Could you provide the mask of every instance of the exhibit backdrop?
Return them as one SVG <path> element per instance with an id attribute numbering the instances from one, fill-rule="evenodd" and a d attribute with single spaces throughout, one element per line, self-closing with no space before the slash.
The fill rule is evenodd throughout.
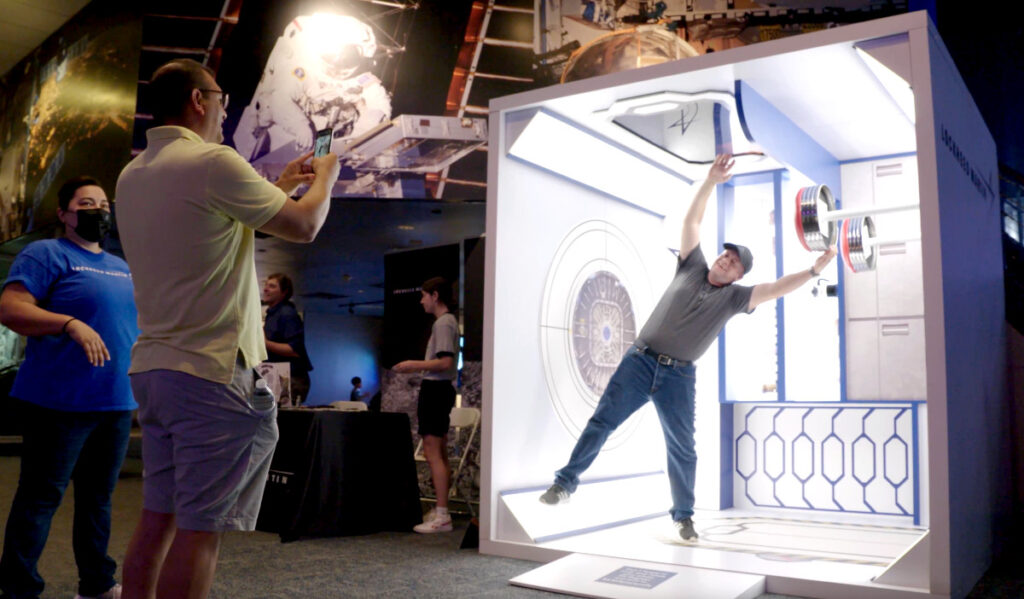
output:
<path id="1" fill-rule="evenodd" d="M 119 172 L 130 156 L 141 34 L 141 17 L 94 2 L 59 29 L 0 79 L 0 243 L 56 222 L 56 192 L 64 179 L 84 174 L 96 177 L 111 196 Z"/>

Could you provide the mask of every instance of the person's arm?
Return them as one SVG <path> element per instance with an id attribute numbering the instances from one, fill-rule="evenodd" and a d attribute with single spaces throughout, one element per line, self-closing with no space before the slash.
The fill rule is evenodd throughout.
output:
<path id="1" fill-rule="evenodd" d="M 331 192 L 340 172 L 340 164 L 337 156 L 331 152 L 324 156 L 311 158 L 311 165 L 314 178 L 305 194 L 297 201 L 286 201 L 275 215 L 258 230 L 262 232 L 293 242 L 308 243 L 313 241 L 326 219 L 330 205 Z M 310 154 L 306 154 L 288 164 L 277 185 L 287 192 L 286 186 L 293 188 L 307 179 L 294 180 L 306 174 L 301 172 L 301 166 Z"/>
<path id="2" fill-rule="evenodd" d="M 748 307 L 748 311 L 752 310 L 758 305 L 764 302 L 774 300 L 797 289 L 809 281 L 817 277 L 826 266 L 832 261 L 836 254 L 836 249 L 833 247 L 821 254 L 809 269 L 786 275 L 774 282 L 759 284 L 753 287 Z"/>
<path id="3" fill-rule="evenodd" d="M 294 350 L 290 344 L 283 342 L 276 342 L 265 339 L 265 343 L 267 351 L 274 354 L 286 357 L 299 357 L 299 354 Z"/>
<path id="4" fill-rule="evenodd" d="M 58 335 L 66 334 L 83 348 L 90 363 L 94 366 L 102 367 L 105 361 L 110 359 L 110 354 L 99 334 L 87 324 L 69 315 L 56 313 L 39 307 L 36 299 L 21 282 L 14 281 L 5 286 L 0 297 L 0 323 L 19 334 L 27 336 Z"/>
<path id="5" fill-rule="evenodd" d="M 731 177 L 730 169 L 735 165 L 728 154 L 717 155 L 709 171 L 708 176 L 702 183 L 694 197 L 685 216 L 682 228 L 679 258 L 684 260 L 699 244 L 700 228 L 708 201 L 717 184 L 727 182 Z"/>
<path id="6" fill-rule="evenodd" d="M 451 369 L 454 365 L 454 356 L 447 355 L 442 357 L 429 360 L 408 360 L 400 362 L 393 367 L 393 371 L 401 373 L 408 373 L 420 371 L 433 372 L 443 372 Z"/>

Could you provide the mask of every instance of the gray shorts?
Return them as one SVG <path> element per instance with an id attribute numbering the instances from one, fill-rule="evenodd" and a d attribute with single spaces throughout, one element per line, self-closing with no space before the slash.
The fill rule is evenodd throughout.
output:
<path id="1" fill-rule="evenodd" d="M 177 528 L 204 531 L 254 530 L 278 434 L 275 403 L 265 406 L 253 406 L 253 371 L 237 363 L 232 381 L 226 385 L 172 370 L 155 370 L 131 375 L 131 384 L 139 409 L 139 419 L 143 433 L 143 504 L 145 509 L 158 513 L 175 514 Z"/>

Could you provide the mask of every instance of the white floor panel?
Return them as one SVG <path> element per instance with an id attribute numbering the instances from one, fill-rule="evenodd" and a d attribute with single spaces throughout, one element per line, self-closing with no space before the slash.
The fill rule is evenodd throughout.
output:
<path id="1" fill-rule="evenodd" d="M 568 503 L 552 506 L 541 503 L 538 499 L 545 489 L 531 489 L 505 492 L 500 495 L 500 499 L 514 516 L 528 536 L 536 542 L 541 543 L 568 536 L 581 534 L 661 516 L 668 512 L 671 495 L 667 478 L 663 472 L 659 472 L 607 480 L 581 483 Z"/>
<path id="2" fill-rule="evenodd" d="M 552 562 L 512 579 L 511 583 L 515 585 L 591 598 L 641 599 L 752 599 L 766 592 L 764 577 L 682 566 L 584 554 L 573 554 Z"/>
<path id="3" fill-rule="evenodd" d="M 924 529 L 845 522 L 828 522 L 806 519 L 759 515 L 737 510 L 726 510 L 715 512 L 696 512 L 694 519 L 700 539 L 696 544 L 683 543 L 667 515 L 652 519 L 542 543 L 542 546 L 569 552 L 617 556 L 652 562 L 684 565 L 748 573 L 856 584 L 868 583 L 925 533 Z"/>

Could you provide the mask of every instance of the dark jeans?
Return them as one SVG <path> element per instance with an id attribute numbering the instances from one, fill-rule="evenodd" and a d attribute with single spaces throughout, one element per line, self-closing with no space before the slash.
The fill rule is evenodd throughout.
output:
<path id="1" fill-rule="evenodd" d="M 15 401 L 19 405 L 23 434 L 21 467 L 18 486 L 8 518 L 0 567 L 0 590 L 11 599 L 35 598 L 44 590 L 44 582 L 37 571 L 37 563 L 48 536 L 52 518 L 60 503 L 69 480 L 74 480 L 73 550 L 79 574 L 79 595 L 97 596 L 115 585 L 116 562 L 107 554 L 111 523 L 111 498 L 127 448 L 131 423 L 131 411 L 69 412 L 46 409 L 27 402 Z"/>
<path id="2" fill-rule="evenodd" d="M 668 475 L 673 502 L 670 514 L 674 522 L 693 516 L 695 474 L 697 458 L 694 443 L 694 430 L 695 366 L 691 363 L 676 364 L 671 366 L 661 364 L 653 357 L 634 347 L 627 351 L 601 397 L 593 415 L 578 439 L 567 465 L 556 473 L 555 481 L 572 494 L 579 484 L 579 477 L 591 464 L 612 432 L 631 415 L 649 401 L 653 401 L 661 423 L 667 451 Z"/>

